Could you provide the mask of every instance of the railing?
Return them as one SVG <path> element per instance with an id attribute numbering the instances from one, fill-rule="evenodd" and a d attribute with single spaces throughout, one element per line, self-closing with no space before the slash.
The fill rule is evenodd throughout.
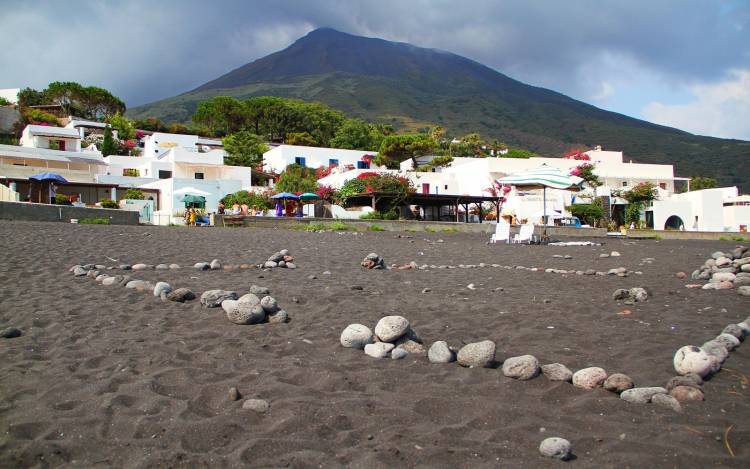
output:
<path id="1" fill-rule="evenodd" d="M 17 192 L 12 190 L 6 186 L 0 183 L 0 201 L 5 201 L 16 202 L 20 200 Z"/>

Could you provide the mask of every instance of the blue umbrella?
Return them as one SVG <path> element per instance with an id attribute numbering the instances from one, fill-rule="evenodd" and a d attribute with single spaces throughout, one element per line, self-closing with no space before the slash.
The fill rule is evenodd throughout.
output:
<path id="1" fill-rule="evenodd" d="M 29 180 L 32 180 L 41 182 L 48 181 L 52 181 L 64 184 L 69 183 L 66 179 L 59 175 L 54 173 L 45 172 L 29 177 Z"/>
<path id="2" fill-rule="evenodd" d="M 297 195 L 286 192 L 282 192 L 275 195 L 270 198 L 275 199 L 288 199 L 299 200 L 299 198 Z"/>

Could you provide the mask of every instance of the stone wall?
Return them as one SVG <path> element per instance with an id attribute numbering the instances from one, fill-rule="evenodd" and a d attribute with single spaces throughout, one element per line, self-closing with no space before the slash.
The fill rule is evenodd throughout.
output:
<path id="1" fill-rule="evenodd" d="M 69 223 L 71 219 L 108 218 L 111 224 L 124 225 L 138 225 L 139 212 L 123 210 L 75 207 L 59 205 L 37 204 L 22 202 L 0 202 L 0 219 L 34 221 L 60 221 Z"/>

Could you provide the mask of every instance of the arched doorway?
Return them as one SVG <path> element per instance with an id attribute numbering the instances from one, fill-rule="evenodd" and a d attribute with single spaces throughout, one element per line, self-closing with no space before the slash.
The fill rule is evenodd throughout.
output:
<path id="1" fill-rule="evenodd" d="M 680 228 L 684 226 L 684 224 L 681 218 L 675 215 L 668 217 L 665 223 L 664 230 L 680 230 Z"/>

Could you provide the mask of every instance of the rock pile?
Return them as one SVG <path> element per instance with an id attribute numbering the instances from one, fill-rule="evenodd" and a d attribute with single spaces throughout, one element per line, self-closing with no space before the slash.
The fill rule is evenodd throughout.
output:
<path id="1" fill-rule="evenodd" d="M 624 302 L 627 304 L 633 304 L 636 302 L 640 302 L 648 300 L 649 295 L 647 290 L 641 287 L 636 287 L 628 289 L 618 289 L 613 292 L 612 297 L 614 301 L 621 300 L 625 300 Z"/>
<path id="2" fill-rule="evenodd" d="M 195 299 L 195 294 L 190 290 L 186 288 L 178 288 L 175 291 L 169 283 L 161 281 L 154 283 L 142 280 L 133 279 L 128 275 L 110 275 L 101 273 L 101 270 L 109 269 L 104 266 L 88 264 L 86 265 L 77 265 L 69 268 L 75 277 L 82 277 L 93 278 L 95 282 L 105 286 L 122 287 L 128 289 L 133 289 L 137 291 L 149 293 L 163 301 L 185 302 Z M 119 270 L 132 271 L 137 271 L 156 268 L 145 264 L 137 264 L 133 266 L 123 265 L 118 266 Z"/>
<path id="3" fill-rule="evenodd" d="M 378 254 L 374 253 L 370 253 L 365 257 L 361 263 L 362 266 L 368 269 L 384 269 L 386 268 L 384 259 L 379 256 Z"/>
<path id="4" fill-rule="evenodd" d="M 425 349 L 420 338 L 411 327 L 408 320 L 401 316 L 392 315 L 381 318 L 376 325 L 374 333 L 370 328 L 361 324 L 351 324 L 345 328 L 340 337 L 340 342 L 343 347 L 361 349 L 369 356 L 376 358 L 383 358 L 402 359 L 410 354 L 425 355 Z"/>
<path id="5" fill-rule="evenodd" d="M 228 320 L 235 324 L 244 325 L 266 323 L 285 323 L 289 321 L 289 314 L 284 310 L 280 308 L 276 299 L 265 294 L 269 292 L 268 288 L 252 285 L 249 293 L 239 297 L 236 292 L 217 289 L 205 291 L 201 296 L 200 300 L 202 305 L 209 308 L 221 307 L 224 311 Z M 265 295 L 259 298 L 258 294 Z"/>
<path id="6" fill-rule="evenodd" d="M 702 289 L 711 290 L 729 289 L 737 288 L 739 293 L 750 297 L 750 288 L 742 288 L 750 286 L 750 250 L 745 246 L 738 246 L 730 252 L 724 252 L 718 251 L 713 253 L 709 259 L 707 259 L 703 265 L 692 273 L 691 279 L 696 280 L 706 280 L 709 282 L 702 286 Z"/>
<path id="7" fill-rule="evenodd" d="M 294 257 L 290 255 L 289 251 L 286 248 L 271 255 L 268 260 L 258 266 L 264 268 L 285 268 L 296 269 L 296 264 L 292 261 L 294 261 Z"/>

